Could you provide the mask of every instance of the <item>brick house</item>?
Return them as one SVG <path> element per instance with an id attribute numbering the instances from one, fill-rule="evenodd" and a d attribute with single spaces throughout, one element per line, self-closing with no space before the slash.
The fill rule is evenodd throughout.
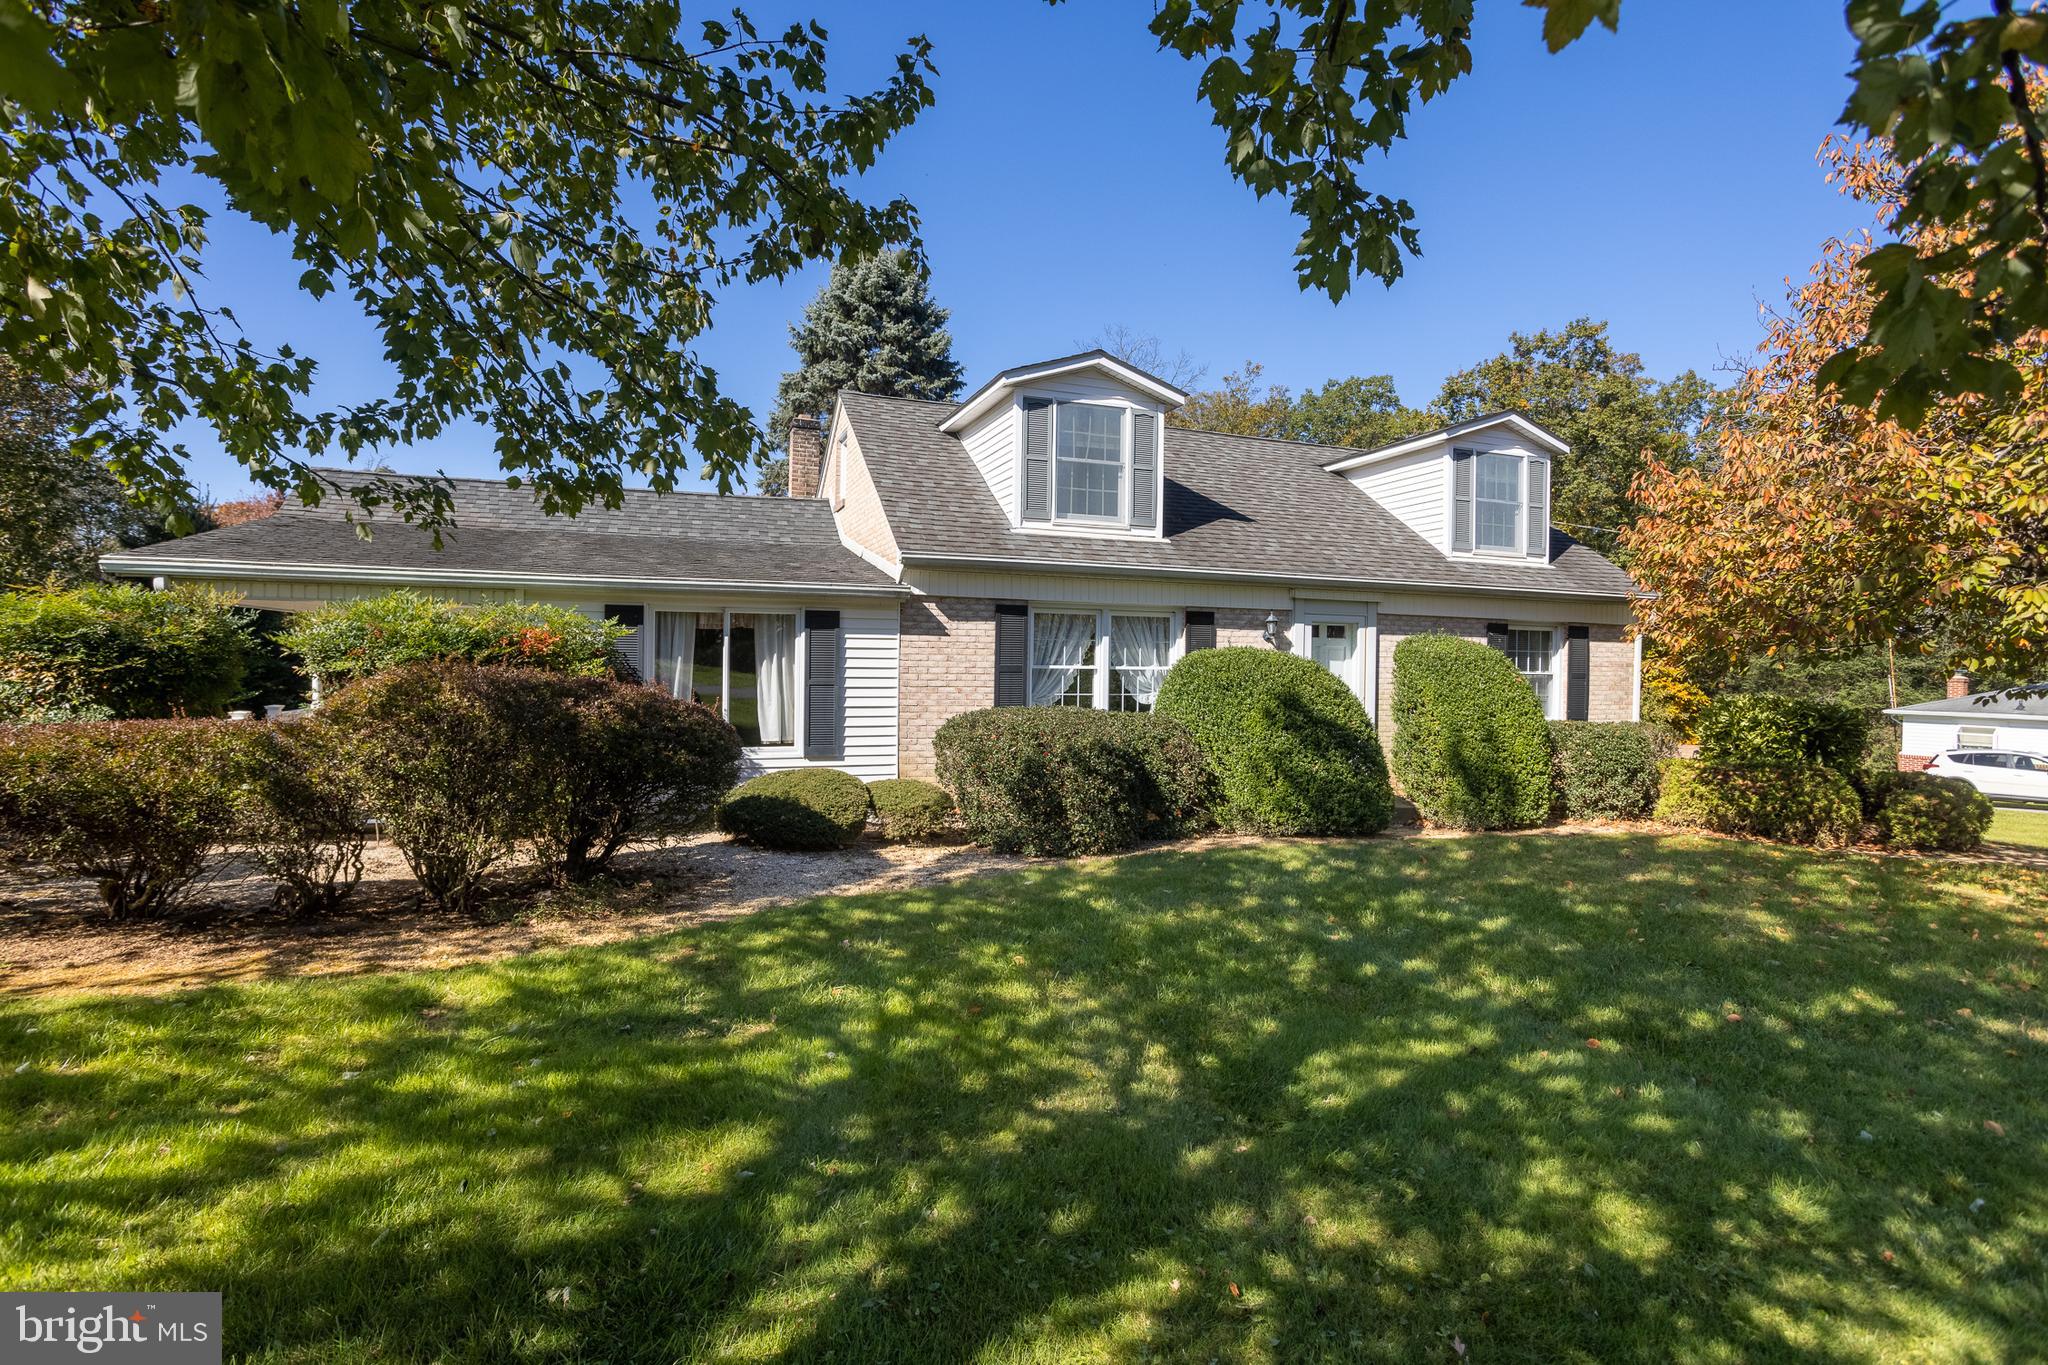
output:
<path id="1" fill-rule="evenodd" d="M 837 766 L 867 778 L 932 773 L 932 736 L 947 717 L 979 706 L 1040 704 L 1145 710 L 1170 664 L 1191 648 L 1242 645 L 1302 652 L 1344 680 L 1386 728 L 1395 644 L 1413 633 L 1450 632 L 1503 650 L 1557 719 L 1631 720 L 1639 713 L 1640 658 L 1629 629 L 1633 583 L 1613 564 L 1550 525 L 1548 488 L 1569 447 L 1520 414 L 1498 413 L 1366 451 L 1170 427 L 1166 419 L 1187 395 L 1100 351 L 1003 370 L 958 404 L 842 394 L 827 424 L 800 418 L 789 434 L 790 492 L 786 499 L 630 492 L 620 508 L 549 519 L 525 495 L 488 480 L 454 480 L 457 525 L 440 550 L 402 527 L 361 540 L 337 510 L 290 503 L 272 518 L 103 558 L 108 573 L 160 581 L 205 581 L 242 592 L 251 606 L 290 610 L 401 585 L 474 600 L 509 597 L 559 602 L 634 626 L 635 663 L 654 684 L 719 705 L 742 731 L 752 767 Z"/>

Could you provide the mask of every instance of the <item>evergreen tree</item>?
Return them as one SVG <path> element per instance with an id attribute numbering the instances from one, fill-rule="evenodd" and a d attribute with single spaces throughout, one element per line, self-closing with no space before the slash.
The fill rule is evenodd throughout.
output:
<path id="1" fill-rule="evenodd" d="M 944 400 L 958 396 L 963 371 L 953 358 L 946 310 L 932 300 L 926 266 L 908 251 L 892 251 L 834 268 L 826 286 L 807 308 L 801 324 L 791 328 L 792 343 L 801 364 L 782 377 L 770 430 L 771 443 L 779 443 L 794 416 L 806 413 L 827 419 L 838 391 L 845 389 L 886 396 Z"/>

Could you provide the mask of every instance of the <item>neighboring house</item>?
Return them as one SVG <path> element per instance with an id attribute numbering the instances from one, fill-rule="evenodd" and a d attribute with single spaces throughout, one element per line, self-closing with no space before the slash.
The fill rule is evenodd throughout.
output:
<path id="1" fill-rule="evenodd" d="M 1949 680 L 1946 698 L 1887 709 L 1884 714 L 1901 724 L 1901 739 L 1898 766 L 1903 771 L 1921 771 L 1938 754 L 1965 749 L 1992 749 L 2048 756 L 2048 684 L 1997 692 L 1971 693 L 1969 678 L 1959 675 Z"/>
<path id="2" fill-rule="evenodd" d="M 1519 414 L 1496 414 L 1366 451 L 1170 428 L 1165 419 L 1187 396 L 1099 351 L 1005 370 L 957 405 L 843 393 L 827 427 L 802 418 L 790 430 L 790 498 L 629 493 L 622 508 L 549 519 L 525 495 L 490 481 L 456 480 L 456 525 L 441 551 L 401 524 L 361 541 L 336 510 L 290 503 L 269 519 L 104 558 L 110 574 L 210 583 L 244 592 L 251 606 L 290 609 L 401 585 L 471 599 L 512 597 L 560 602 L 637 627 L 635 663 L 658 685 L 719 705 L 742 731 L 754 767 L 837 766 L 866 778 L 931 774 L 933 734 L 949 716 L 989 705 L 1047 704 L 1147 710 L 1166 669 L 1187 650 L 1216 645 L 1267 645 L 1307 655 L 1342 679 L 1388 731 L 1394 644 L 1408 635 L 1440 631 L 1486 642 L 1506 653 L 1555 717 L 1623 721 L 1638 716 L 1640 657 L 1627 633 L 1633 584 L 1619 568 L 1550 526 L 1551 464 L 1571 458 L 1567 445 Z"/>

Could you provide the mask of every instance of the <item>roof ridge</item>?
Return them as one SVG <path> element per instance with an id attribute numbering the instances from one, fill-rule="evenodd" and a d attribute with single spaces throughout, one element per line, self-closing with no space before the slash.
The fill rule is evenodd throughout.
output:
<path id="1" fill-rule="evenodd" d="M 481 476 L 426 474 L 394 470 L 368 470 L 342 466 L 308 466 L 315 473 L 341 474 L 367 476 L 383 473 L 408 478 L 443 479 L 456 484 L 480 485 L 497 492 L 512 493 L 527 491 L 525 487 L 513 487 L 502 480 Z M 785 495 L 740 492 L 728 493 L 697 489 L 675 489 L 664 492 L 650 488 L 629 487 L 621 491 L 628 495 L 713 499 L 725 501 L 740 500 L 799 503 L 822 500 L 789 498 Z M 587 505 L 603 508 L 605 504 L 597 501 Z"/>

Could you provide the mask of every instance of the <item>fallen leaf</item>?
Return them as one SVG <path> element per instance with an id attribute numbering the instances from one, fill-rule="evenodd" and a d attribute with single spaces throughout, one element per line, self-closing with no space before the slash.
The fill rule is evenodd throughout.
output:
<path id="1" fill-rule="evenodd" d="M 1590 1038 L 1586 1040 L 1588 1048 L 1599 1049 L 1602 1045 L 1598 1038 Z"/>
<path id="2" fill-rule="evenodd" d="M 1984 1128 L 1995 1135 L 2001 1137 L 2005 1136 L 2005 1131 L 2002 1125 L 1997 1120 L 1986 1119 L 1983 1123 Z"/>
<path id="3" fill-rule="evenodd" d="M 1241 1292 L 1238 1285 L 1234 1282 L 1229 1283 L 1229 1292 L 1233 1298 L 1241 1297 Z"/>
<path id="4" fill-rule="evenodd" d="M 1468 1350 L 1460 1337 L 1454 1335 L 1451 1344 L 1453 1350 L 1460 1357 L 1464 1357 Z"/>

